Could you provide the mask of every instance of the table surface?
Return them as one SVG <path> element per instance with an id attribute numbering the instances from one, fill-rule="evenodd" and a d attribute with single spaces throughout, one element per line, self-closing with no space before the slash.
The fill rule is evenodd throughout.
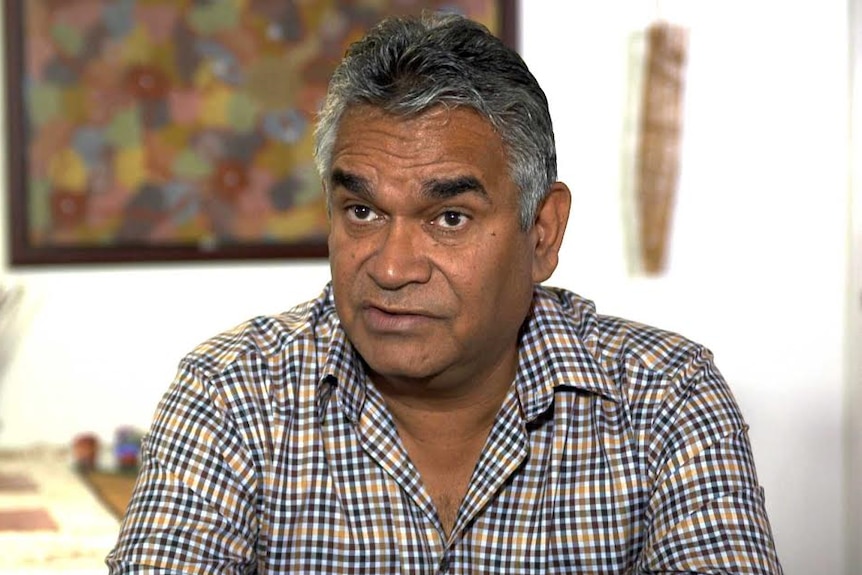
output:
<path id="1" fill-rule="evenodd" d="M 135 472 L 94 470 L 81 473 L 85 481 L 98 497 L 109 509 L 114 516 L 121 520 L 124 514 L 134 488 L 136 477 Z"/>

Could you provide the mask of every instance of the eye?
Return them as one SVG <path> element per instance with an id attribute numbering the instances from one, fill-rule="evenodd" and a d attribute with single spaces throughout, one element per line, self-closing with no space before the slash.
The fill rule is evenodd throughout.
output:
<path id="1" fill-rule="evenodd" d="M 460 212 L 452 210 L 447 210 L 438 216 L 432 223 L 441 228 L 447 230 L 456 230 L 462 228 L 470 221 L 468 216 Z"/>
<path id="2" fill-rule="evenodd" d="M 370 206 L 359 204 L 355 204 L 346 207 L 347 218 L 352 221 L 359 222 L 368 222 L 379 218 L 379 216 Z"/>

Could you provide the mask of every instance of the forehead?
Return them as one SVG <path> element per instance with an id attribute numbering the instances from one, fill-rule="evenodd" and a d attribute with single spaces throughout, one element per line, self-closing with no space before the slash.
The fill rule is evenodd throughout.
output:
<path id="1" fill-rule="evenodd" d="M 462 107 L 448 108 L 438 106 L 416 115 L 404 116 L 395 115 L 369 105 L 355 105 L 346 111 L 340 122 L 333 150 L 333 165 L 343 167 L 344 163 L 372 163 L 376 160 L 404 164 L 412 167 L 450 164 L 481 169 L 505 170 L 506 154 L 502 141 L 489 121 L 471 109 Z"/>

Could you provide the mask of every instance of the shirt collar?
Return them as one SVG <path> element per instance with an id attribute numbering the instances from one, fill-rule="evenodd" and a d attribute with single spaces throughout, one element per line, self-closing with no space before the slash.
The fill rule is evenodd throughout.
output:
<path id="1" fill-rule="evenodd" d="M 531 421 L 551 407 L 555 391 L 573 388 L 597 394 L 616 402 L 620 402 L 620 392 L 597 359 L 597 317 L 593 303 L 565 290 L 537 286 L 534 291 L 531 312 L 523 326 L 520 335 L 519 367 L 516 375 L 515 386 L 527 421 Z M 344 415 L 352 422 L 358 421 L 366 396 L 366 374 L 363 360 L 348 339 L 336 315 L 331 285 L 328 285 L 322 295 L 323 310 L 332 320 L 331 337 L 318 392 L 320 415 L 325 411 L 320 403 L 331 397 L 333 385 L 337 388 L 336 394 Z"/>
<path id="2" fill-rule="evenodd" d="M 598 360 L 597 316 L 593 303 L 565 290 L 537 286 L 534 291 L 531 312 L 521 331 L 519 366 L 516 381 L 516 386 L 526 421 L 531 421 L 550 408 L 555 392 L 566 389 L 576 389 L 600 395 L 615 402 L 621 401 L 621 393 Z"/>
<path id="3" fill-rule="evenodd" d="M 321 422 L 325 411 L 325 405 L 334 394 L 345 416 L 352 422 L 358 421 L 366 396 L 364 361 L 349 340 L 339 320 L 335 309 L 334 296 L 331 283 L 328 283 L 320 299 L 321 315 L 330 326 L 328 350 L 321 374 L 318 392 L 318 408 Z"/>

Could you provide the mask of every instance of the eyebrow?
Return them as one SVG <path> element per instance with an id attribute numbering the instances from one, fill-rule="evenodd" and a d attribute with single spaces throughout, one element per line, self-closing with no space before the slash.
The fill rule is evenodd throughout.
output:
<path id="1" fill-rule="evenodd" d="M 423 186 L 423 192 L 429 197 L 436 199 L 446 199 L 470 192 L 475 192 L 487 201 L 489 199 L 487 191 L 480 181 L 476 178 L 472 176 L 462 176 L 449 179 L 435 179 L 425 183 Z"/>
<path id="2" fill-rule="evenodd" d="M 341 187 L 353 194 L 368 200 L 372 199 L 373 195 L 369 182 L 364 178 L 347 172 L 339 168 L 333 170 L 330 179 L 332 188 Z"/>
<path id="3" fill-rule="evenodd" d="M 489 200 L 488 192 L 479 180 L 472 176 L 467 175 L 452 178 L 434 179 L 422 184 L 423 195 L 433 199 L 443 200 L 467 193 L 474 192 L 487 201 Z M 353 194 L 368 200 L 373 199 L 374 194 L 371 186 L 367 179 L 336 167 L 332 172 L 330 180 L 333 188 L 341 187 Z"/>

